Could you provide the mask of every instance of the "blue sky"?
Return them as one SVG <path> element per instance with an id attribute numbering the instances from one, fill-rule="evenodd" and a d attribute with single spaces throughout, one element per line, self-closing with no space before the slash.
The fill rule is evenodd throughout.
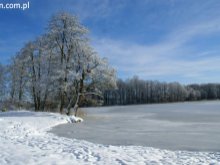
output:
<path id="1" fill-rule="evenodd" d="M 77 15 L 82 23 L 90 30 L 90 36 L 92 45 L 100 55 L 109 59 L 109 63 L 114 66 L 117 70 L 118 77 L 125 79 L 136 75 L 143 79 L 165 81 L 169 82 L 176 81 L 183 83 L 197 83 L 220 82 L 220 0 L 128 0 L 34 0 L 30 0 L 30 9 L 24 11 L 20 10 L 0 10 L 0 55 L 1 63 L 8 63 L 10 58 L 28 41 L 33 39 L 46 31 L 47 24 L 52 14 L 61 11 L 66 11 Z M 28 0 L 0 0 L 0 3 L 7 2 L 27 2 Z"/>

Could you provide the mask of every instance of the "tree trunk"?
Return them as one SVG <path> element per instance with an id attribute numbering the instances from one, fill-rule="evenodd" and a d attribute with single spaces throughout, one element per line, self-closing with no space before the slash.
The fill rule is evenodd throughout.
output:
<path id="1" fill-rule="evenodd" d="M 60 100 L 61 98 L 60 103 L 60 113 L 63 114 L 64 108 L 64 95 L 65 94 L 61 93 L 61 97 Z"/>
<path id="2" fill-rule="evenodd" d="M 77 116 L 78 106 L 81 93 L 79 93 L 78 92 L 77 97 L 73 110 L 71 110 L 72 103 L 74 99 L 74 97 L 72 98 L 67 108 L 68 112 L 67 113 L 68 116 L 73 115 L 75 111 L 75 116 Z"/>

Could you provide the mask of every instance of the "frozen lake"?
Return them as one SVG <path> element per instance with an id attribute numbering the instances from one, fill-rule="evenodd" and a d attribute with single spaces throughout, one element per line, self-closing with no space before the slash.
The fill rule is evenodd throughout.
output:
<path id="1" fill-rule="evenodd" d="M 89 108 L 83 109 L 87 114 L 83 123 L 77 124 L 66 124 L 55 127 L 50 131 L 59 136 L 70 138 L 80 139 L 96 143 L 111 145 L 136 145 L 152 147 L 164 149 L 175 150 L 202 151 L 220 151 L 220 101 L 208 101 L 206 102 L 191 102 L 167 104 L 142 105 L 130 106 L 119 106 L 95 108 Z"/>

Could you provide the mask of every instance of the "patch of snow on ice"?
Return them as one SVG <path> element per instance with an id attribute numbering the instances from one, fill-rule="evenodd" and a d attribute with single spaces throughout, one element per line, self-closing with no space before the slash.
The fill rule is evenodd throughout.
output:
<path id="1" fill-rule="evenodd" d="M 78 123 L 83 122 L 83 119 L 79 117 L 73 116 L 69 116 L 69 120 L 68 121 L 72 123 Z"/>

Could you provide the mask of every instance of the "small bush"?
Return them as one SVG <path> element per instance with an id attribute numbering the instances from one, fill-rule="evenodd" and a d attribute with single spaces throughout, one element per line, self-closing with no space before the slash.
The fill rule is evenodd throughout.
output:
<path id="1" fill-rule="evenodd" d="M 7 110 L 8 109 L 4 108 L 3 107 L 2 112 L 6 112 Z"/>

